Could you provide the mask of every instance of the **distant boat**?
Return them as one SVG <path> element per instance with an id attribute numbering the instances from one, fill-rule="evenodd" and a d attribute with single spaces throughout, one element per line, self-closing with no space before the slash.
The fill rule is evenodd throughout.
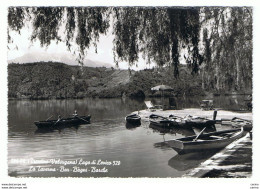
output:
<path id="1" fill-rule="evenodd" d="M 88 124 L 90 123 L 91 116 L 89 115 L 85 116 L 78 116 L 64 119 L 58 120 L 60 121 L 56 120 L 39 121 L 35 121 L 34 124 L 40 129 L 47 128 L 51 128 L 64 127 L 73 125 Z"/>
<path id="2" fill-rule="evenodd" d="M 202 134 L 199 136 L 193 135 L 195 136 L 186 137 L 167 141 L 167 144 L 176 151 L 180 154 L 182 154 L 199 151 L 210 150 L 215 150 L 224 148 L 226 146 L 232 142 L 240 138 L 246 134 L 242 126 L 240 129 L 234 129 L 215 132 L 208 133 L 206 134 Z"/>
<path id="3" fill-rule="evenodd" d="M 131 124 L 134 125 L 140 125 L 141 123 L 141 117 L 139 115 L 135 114 L 131 114 L 125 117 L 126 122 Z"/>

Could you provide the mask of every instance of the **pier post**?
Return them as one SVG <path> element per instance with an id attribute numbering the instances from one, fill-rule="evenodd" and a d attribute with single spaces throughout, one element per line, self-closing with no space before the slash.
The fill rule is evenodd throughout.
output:
<path id="1" fill-rule="evenodd" d="M 214 110 L 213 116 L 213 120 L 216 120 L 217 112 L 217 110 Z"/>

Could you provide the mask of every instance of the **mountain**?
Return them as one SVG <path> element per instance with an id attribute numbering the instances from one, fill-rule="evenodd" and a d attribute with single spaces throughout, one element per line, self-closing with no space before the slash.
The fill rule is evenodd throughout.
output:
<path id="1" fill-rule="evenodd" d="M 71 54 L 67 53 L 51 53 L 53 54 L 47 53 L 39 53 L 36 52 L 32 53 L 28 53 L 23 55 L 23 56 L 10 60 L 8 60 L 8 63 L 21 63 L 19 64 L 26 63 L 45 62 L 50 62 L 48 61 L 57 62 L 61 62 L 70 65 L 78 65 L 78 62 L 76 61 L 76 57 Z M 108 68 L 115 67 L 113 64 L 104 62 L 97 61 L 93 61 L 89 59 L 85 59 L 87 60 L 84 60 L 84 66 L 93 67 L 104 67 Z"/>

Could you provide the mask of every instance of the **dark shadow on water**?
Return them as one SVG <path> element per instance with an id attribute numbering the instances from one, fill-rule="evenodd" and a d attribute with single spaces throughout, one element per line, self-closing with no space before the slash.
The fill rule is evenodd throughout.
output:
<path id="1" fill-rule="evenodd" d="M 167 128 L 158 126 L 151 124 L 150 123 L 149 128 L 153 129 L 153 131 L 161 133 L 179 134 L 183 135 L 184 136 L 190 136 L 195 135 L 195 133 L 193 129 L 191 127 L 190 129 L 186 128 L 175 127 Z"/>
<path id="2" fill-rule="evenodd" d="M 136 128 L 141 126 L 141 124 L 133 124 L 126 122 L 125 127 L 127 128 L 125 129 L 132 130 L 136 129 Z"/>
<path id="3" fill-rule="evenodd" d="M 211 125 L 213 126 L 207 127 L 206 128 L 203 132 L 204 133 L 216 132 L 217 131 L 215 125 Z M 194 127 L 193 130 L 198 133 L 202 131 L 204 128 L 203 127 L 199 128 L 198 127 Z"/>
<path id="4" fill-rule="evenodd" d="M 72 125 L 70 126 L 60 126 L 52 128 L 38 128 L 35 132 L 35 134 L 41 134 L 50 133 L 58 131 L 60 134 L 64 129 L 68 129 L 73 130 L 77 132 L 79 127 L 81 126 L 79 125 Z"/>
<path id="5" fill-rule="evenodd" d="M 154 143 L 154 148 L 158 148 L 164 150 L 165 150 L 168 149 L 166 150 L 170 149 L 169 145 L 167 143 L 163 142 L 157 142 L 159 143 Z"/>
<path id="6" fill-rule="evenodd" d="M 171 133 L 171 129 L 169 128 L 157 126 L 153 124 L 150 123 L 149 125 L 149 129 L 150 127 L 154 132 L 165 133 Z"/>
<path id="7" fill-rule="evenodd" d="M 179 171 L 185 171 L 190 169 L 195 168 L 201 163 L 205 161 L 218 152 L 220 150 L 211 150 L 213 151 L 199 152 L 189 153 L 181 155 L 178 154 L 172 158 L 168 161 L 168 165 L 173 168 Z"/>
<path id="8" fill-rule="evenodd" d="M 171 130 L 172 132 L 180 134 L 186 137 L 189 136 L 195 135 L 195 133 L 193 129 L 191 127 L 190 129 L 186 128 L 181 128 L 175 127 L 177 128 L 172 128 Z"/>

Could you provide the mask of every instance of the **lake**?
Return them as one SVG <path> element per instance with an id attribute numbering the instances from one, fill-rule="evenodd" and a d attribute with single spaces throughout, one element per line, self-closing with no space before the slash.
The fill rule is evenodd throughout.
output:
<path id="1" fill-rule="evenodd" d="M 194 130 L 173 130 L 167 133 L 163 131 L 149 127 L 149 122 L 142 121 L 141 126 L 133 128 L 127 126 L 124 119 L 126 115 L 134 111 L 146 108 L 143 100 L 121 99 L 96 99 L 88 98 L 86 99 L 52 100 L 41 100 L 37 101 L 21 100 L 15 100 L 9 101 L 8 110 L 8 171 L 10 176 L 19 177 L 132 177 L 180 177 L 203 161 L 210 157 L 213 154 L 196 154 L 180 156 L 165 144 L 164 140 L 172 139 L 195 134 Z M 59 130 L 38 130 L 33 121 L 46 120 L 51 116 L 55 119 L 60 115 L 65 118 L 70 116 L 76 109 L 79 115 L 92 115 L 91 124 L 82 125 L 77 127 L 66 128 Z M 237 111 L 245 109 L 244 96 L 222 96 L 214 97 L 214 106 L 220 108 L 228 110 Z M 185 108 L 199 108 L 199 104 L 203 97 L 184 97 L 176 99 L 178 109 Z M 161 98 L 152 100 L 156 103 L 160 103 Z"/>

